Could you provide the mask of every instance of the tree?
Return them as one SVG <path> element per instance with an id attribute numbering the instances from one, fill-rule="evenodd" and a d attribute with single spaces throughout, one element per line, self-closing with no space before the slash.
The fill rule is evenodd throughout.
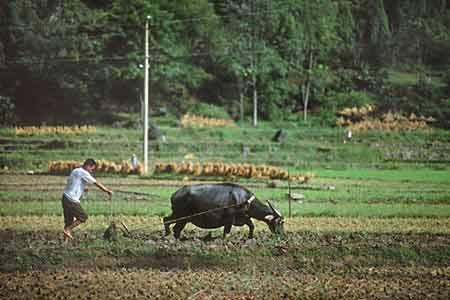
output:
<path id="1" fill-rule="evenodd" d="M 389 57 L 388 56 L 389 44 L 391 36 L 390 27 L 383 0 L 378 0 L 370 2 L 372 4 L 368 6 L 370 18 L 368 32 L 369 38 L 367 51 L 369 60 L 371 61 L 371 63 L 377 66 L 383 66 Z"/>
<path id="2" fill-rule="evenodd" d="M 293 21 L 291 21 L 291 38 L 286 40 L 288 52 L 286 58 L 289 62 L 291 69 L 291 74 L 295 77 L 299 87 L 299 91 L 303 105 L 303 113 L 304 121 L 307 121 L 307 114 L 311 93 L 312 83 L 320 77 L 325 69 L 322 61 L 326 60 L 330 51 L 336 44 L 338 40 L 336 28 L 336 17 L 338 9 L 337 3 L 327 0 L 291 1 L 291 9 Z"/>
<path id="3" fill-rule="evenodd" d="M 237 83 L 239 98 L 241 119 L 244 113 L 244 94 L 248 87 L 252 86 L 253 96 L 253 113 L 252 122 L 253 126 L 257 126 L 257 113 L 258 109 L 257 100 L 258 95 L 257 90 L 258 56 L 257 51 L 261 49 L 261 46 L 256 38 L 257 32 L 255 21 L 254 12 L 255 8 L 253 0 L 248 1 L 229 1 L 223 8 L 222 13 L 232 14 L 236 16 L 235 18 L 225 19 L 225 23 L 228 29 L 226 33 L 228 44 L 225 48 L 225 55 L 219 59 L 228 66 Z"/>
<path id="4" fill-rule="evenodd" d="M 7 96 L 11 98 L 16 107 L 16 111 L 22 123 L 32 123 L 45 121 L 56 122 L 65 118 L 74 118 L 76 114 L 83 110 L 86 93 L 86 89 L 90 76 L 88 69 L 92 63 L 86 59 L 87 55 L 94 53 L 93 48 L 94 41 L 89 38 L 88 32 L 98 16 L 96 10 L 90 10 L 79 1 L 72 1 L 66 4 L 63 9 L 61 5 L 49 6 L 47 1 L 18 0 L 6 3 L 3 7 L 3 13 L 7 24 L 2 30 L 1 39 L 4 48 L 6 67 L 1 78 L 3 88 L 7 91 Z M 79 23 L 87 26 L 80 29 Z"/>
<path id="5" fill-rule="evenodd" d="M 227 44 L 224 50 L 225 54 L 219 59 L 223 64 L 228 66 L 229 71 L 236 81 L 239 97 L 241 115 L 243 115 L 243 104 L 246 92 L 249 92 L 252 100 L 252 125 L 257 127 L 258 119 L 260 114 L 270 115 L 274 102 L 279 101 L 277 90 L 282 86 L 280 78 L 286 75 L 286 65 L 280 54 L 281 49 L 280 39 L 282 24 L 286 6 L 283 1 L 229 1 L 221 7 L 221 13 L 225 15 L 235 15 L 237 18 L 224 18 L 226 28 L 225 37 Z"/>

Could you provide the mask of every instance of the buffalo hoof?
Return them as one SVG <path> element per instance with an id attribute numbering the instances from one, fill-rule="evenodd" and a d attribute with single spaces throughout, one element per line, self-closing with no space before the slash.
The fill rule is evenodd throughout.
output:
<path id="1" fill-rule="evenodd" d="M 219 238 L 218 236 L 214 237 L 213 237 L 211 233 L 208 233 L 208 234 L 200 239 L 204 242 L 206 242 L 213 241 L 218 239 Z"/>

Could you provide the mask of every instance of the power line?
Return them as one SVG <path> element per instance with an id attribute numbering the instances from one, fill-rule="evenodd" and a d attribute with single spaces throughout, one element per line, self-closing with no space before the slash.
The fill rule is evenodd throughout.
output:
<path id="1" fill-rule="evenodd" d="M 56 58 L 42 59 L 38 61 L 10 60 L 3 61 L 8 65 L 39 65 L 53 63 L 72 63 L 95 62 L 99 63 L 112 62 L 133 62 L 137 63 L 145 58 L 142 53 L 142 58 L 131 58 L 123 56 L 101 57 L 102 58 L 94 57 L 72 58 L 68 57 L 64 58 Z M 233 57 L 245 55 L 257 55 L 266 53 L 271 50 L 281 54 L 292 50 L 290 49 L 278 49 L 267 47 L 261 50 L 245 50 L 235 51 L 235 53 L 230 53 L 233 51 L 225 51 L 219 52 L 209 51 L 192 53 L 180 55 L 160 54 L 159 57 L 154 56 L 150 58 L 152 62 L 161 62 L 173 59 L 179 59 L 199 57 L 208 57 L 212 56 L 219 57 Z M 162 50 L 159 48 L 153 48 L 150 50 Z M 162 55 L 168 58 L 166 59 L 161 59 Z"/>
<path id="2" fill-rule="evenodd" d="M 83 58 L 62 58 L 40 59 L 42 60 L 37 59 L 34 61 L 26 61 L 18 59 L 19 60 L 6 60 L 4 61 L 6 65 L 40 65 L 54 63 L 72 63 L 95 62 L 108 62 L 131 61 L 135 61 L 131 59 L 123 57 L 108 57 L 100 58 L 88 57 Z"/>
<path id="3" fill-rule="evenodd" d="M 211 20 L 232 19 L 241 17 L 256 16 L 261 15 L 267 13 L 270 15 L 275 15 L 275 13 L 285 11 L 285 9 L 291 7 L 290 3 L 287 3 L 287 5 L 281 5 L 275 9 L 271 8 L 272 9 L 259 10 L 256 12 L 252 12 L 240 14 L 230 15 L 218 15 L 201 17 L 197 17 L 181 19 L 177 19 L 165 21 L 161 22 L 164 24 L 174 24 L 203 21 L 204 20 Z M 115 25 L 121 26 L 130 30 L 134 30 L 139 29 L 144 30 L 144 22 L 142 22 L 142 25 L 132 25 L 128 23 L 123 23 L 113 22 L 114 26 Z M 31 25 L 19 24 L 12 24 L 8 25 L 4 25 L 0 26 L 0 28 L 11 28 L 32 29 L 36 29 L 36 24 Z M 111 26 L 111 24 L 102 24 L 104 25 L 96 24 L 74 24 L 70 25 L 65 25 L 65 28 L 83 28 L 83 26 Z M 103 31 L 97 34 L 117 33 L 124 32 L 122 31 Z M 50 26 L 56 26 L 61 24 L 42 24 L 43 27 Z M 84 32 L 94 34 L 91 30 L 85 29 L 84 28 Z M 155 25 L 154 22 L 149 25 Z"/>
<path id="4" fill-rule="evenodd" d="M 220 16 L 214 15 L 216 16 L 206 17 L 188 18 L 184 19 L 167 21 L 166 24 L 175 23 L 194 22 L 204 20 L 221 19 L 225 19 L 241 17 L 252 16 L 260 15 L 264 13 L 269 12 L 274 13 L 283 11 L 291 6 L 290 4 L 289 4 L 285 6 L 287 7 L 281 8 L 283 6 L 281 6 L 276 9 L 259 10 L 257 13 L 253 12 L 242 14 L 230 15 Z"/>
<path id="5" fill-rule="evenodd" d="M 195 52 L 184 54 L 173 55 L 167 52 L 163 53 L 164 49 L 165 48 L 157 47 L 150 48 L 149 51 L 155 55 L 149 59 L 153 62 L 164 62 L 171 59 L 180 59 L 200 57 L 233 57 L 245 55 L 254 55 L 263 54 L 271 50 L 280 54 L 284 54 L 292 51 L 292 49 L 271 47 L 265 47 L 261 50 L 257 50 L 249 49 L 245 50 L 228 47 L 231 45 L 227 43 L 226 44 L 216 45 L 219 48 L 227 48 L 230 50 L 220 51 L 213 51 Z M 95 62 L 99 63 L 112 62 L 131 62 L 138 63 L 144 60 L 144 55 L 143 53 L 133 58 L 125 56 L 93 57 L 70 57 L 48 58 L 35 58 L 34 61 L 26 61 L 22 59 L 5 59 L 3 62 L 7 65 L 39 65 L 53 63 L 72 63 Z M 297 42 L 303 42 L 300 40 L 291 38 L 290 43 Z"/>

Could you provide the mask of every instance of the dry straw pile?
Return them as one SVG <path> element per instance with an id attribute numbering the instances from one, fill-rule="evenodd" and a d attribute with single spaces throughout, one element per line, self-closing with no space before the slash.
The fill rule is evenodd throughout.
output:
<path id="1" fill-rule="evenodd" d="M 41 126 L 37 127 L 33 126 L 21 127 L 15 127 L 15 134 L 17 135 L 28 136 L 42 134 L 79 134 L 92 133 L 96 132 L 96 127 L 88 125 L 84 125 L 82 126 Z"/>
<path id="2" fill-rule="evenodd" d="M 367 105 L 362 107 L 345 108 L 337 113 L 341 116 L 335 121 L 338 126 L 346 127 L 353 130 L 358 130 L 362 131 L 367 130 L 379 130 L 392 132 L 422 130 L 430 130 L 428 123 L 434 122 L 434 119 L 430 117 L 418 116 L 412 113 L 409 117 L 407 117 L 399 113 L 388 112 L 378 117 L 369 116 L 376 110 L 373 106 Z"/>
<path id="3" fill-rule="evenodd" d="M 97 162 L 96 171 L 98 172 L 107 173 L 122 174 L 126 175 L 131 174 L 142 174 L 143 168 L 142 164 L 138 164 L 138 166 L 134 169 L 129 161 L 122 161 L 118 163 L 104 160 L 99 160 L 95 162 Z M 69 161 L 60 160 L 56 161 L 49 161 L 49 173 L 54 174 L 67 174 L 72 170 L 82 165 L 82 162 L 76 161 Z"/>
<path id="4" fill-rule="evenodd" d="M 196 176 L 221 176 L 231 178 L 241 177 L 246 178 L 264 179 L 295 180 L 305 182 L 309 180 L 313 175 L 289 175 L 287 171 L 281 168 L 272 166 L 264 165 L 240 164 L 229 164 L 221 162 L 204 162 L 204 163 L 188 161 L 183 161 L 181 162 L 169 162 L 171 163 L 157 162 L 155 165 L 155 173 L 165 173 L 184 174 Z"/>
<path id="5" fill-rule="evenodd" d="M 228 119 L 210 118 L 195 115 L 191 115 L 187 114 L 183 115 L 181 119 L 181 123 L 183 127 L 216 127 L 233 126 L 235 125 L 233 121 Z"/>

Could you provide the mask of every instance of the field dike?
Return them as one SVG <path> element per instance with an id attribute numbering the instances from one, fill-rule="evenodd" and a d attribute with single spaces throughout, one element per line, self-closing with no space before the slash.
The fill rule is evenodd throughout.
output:
<path id="1" fill-rule="evenodd" d="M 67 244 L 62 241 L 62 217 L 0 217 L 0 294 L 6 299 L 105 299 L 118 298 L 167 299 L 300 299 L 334 298 L 357 299 L 448 299 L 450 291 L 450 220 L 393 218 L 389 219 L 365 218 L 294 218 L 286 220 L 286 239 L 280 239 L 271 235 L 264 223 L 257 222 L 254 240 L 246 240 L 247 228 L 233 228 L 232 233 L 225 240 L 215 237 L 221 235 L 221 230 L 205 231 L 189 225 L 183 233 L 183 240 L 179 241 L 162 235 L 161 219 L 157 217 L 121 217 L 133 233 L 133 238 L 121 237 L 115 242 L 104 241 L 102 237 L 110 218 L 93 216 L 74 233 L 75 240 Z"/>

